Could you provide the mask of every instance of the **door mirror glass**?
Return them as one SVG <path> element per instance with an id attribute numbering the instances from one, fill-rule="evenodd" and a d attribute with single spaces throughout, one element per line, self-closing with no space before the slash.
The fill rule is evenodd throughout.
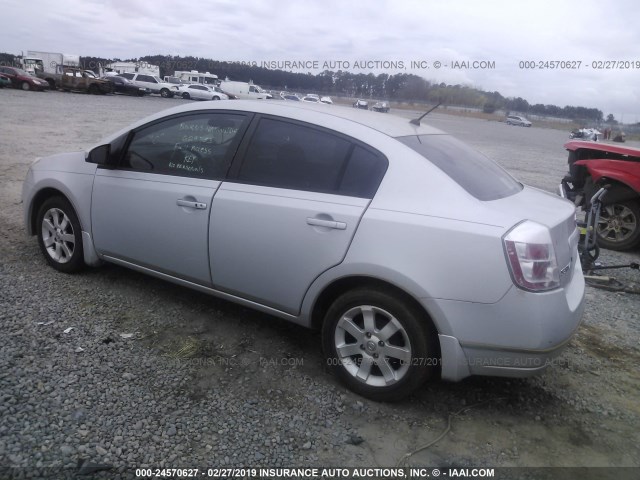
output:
<path id="1" fill-rule="evenodd" d="M 94 148 L 90 151 L 86 159 L 87 162 L 105 166 L 108 166 L 110 163 L 110 144 L 105 144 Z"/>

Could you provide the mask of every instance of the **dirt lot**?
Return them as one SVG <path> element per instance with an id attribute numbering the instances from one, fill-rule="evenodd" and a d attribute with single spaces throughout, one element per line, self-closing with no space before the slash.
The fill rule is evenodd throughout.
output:
<path id="1" fill-rule="evenodd" d="M 15 467 L 12 474 L 29 476 L 30 468 L 72 467 L 82 459 L 123 467 L 158 466 L 394 466 L 398 464 L 433 466 L 617 466 L 640 467 L 640 296 L 588 288 L 585 322 L 560 359 L 540 377 L 523 380 L 472 378 L 457 384 L 434 382 L 402 404 L 376 404 L 346 391 L 325 371 L 317 334 L 264 315 L 112 265 L 73 276 L 62 275 L 45 266 L 35 239 L 23 234 L 20 185 L 33 158 L 88 147 L 105 135 L 149 114 L 186 101 L 180 100 L 1 90 L 0 208 L 0 318 L 4 334 L 0 365 L 0 467 Z M 523 182 L 552 192 L 566 171 L 566 154 L 562 147 L 569 133 L 550 129 L 510 127 L 504 124 L 433 113 L 427 122 L 456 136 L 497 161 Z M 638 252 L 616 254 L 604 252 L 603 262 L 638 261 Z M 619 271 L 614 276 L 630 285 L 640 278 L 637 272 Z M 436 439 L 450 423 L 451 429 L 440 441 L 408 458 L 404 456 Z M 133 338 L 124 339 L 120 333 L 134 333 Z"/>

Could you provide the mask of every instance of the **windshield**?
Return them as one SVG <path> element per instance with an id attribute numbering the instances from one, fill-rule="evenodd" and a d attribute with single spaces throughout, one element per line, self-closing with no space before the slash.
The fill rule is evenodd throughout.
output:
<path id="1" fill-rule="evenodd" d="M 418 136 L 397 137 L 397 139 L 420 154 L 440 169 L 469 193 L 480 200 L 487 201 L 508 197 L 522 190 L 522 185 L 496 163 L 458 140 L 448 135 L 422 135 Z"/>

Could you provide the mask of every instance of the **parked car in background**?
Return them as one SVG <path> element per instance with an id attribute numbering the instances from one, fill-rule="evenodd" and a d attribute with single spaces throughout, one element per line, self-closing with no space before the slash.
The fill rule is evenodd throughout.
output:
<path id="1" fill-rule="evenodd" d="M 0 74 L 0 88 L 9 87 L 11 86 L 11 81 L 9 77 L 3 74 Z"/>
<path id="2" fill-rule="evenodd" d="M 377 102 L 373 105 L 372 110 L 378 112 L 386 113 L 388 112 L 390 108 L 388 103 L 384 101 L 379 101 L 381 102 Z"/>
<path id="3" fill-rule="evenodd" d="M 74 67 L 62 67 L 60 76 L 56 82 L 56 87 L 65 91 L 75 91 L 93 94 L 104 94 L 113 92 L 113 84 L 107 80 L 99 79 L 92 74 L 91 75 L 84 70 Z"/>
<path id="4" fill-rule="evenodd" d="M 286 93 L 284 95 L 280 95 L 283 100 L 292 101 L 301 101 L 300 97 L 296 94 Z"/>
<path id="5" fill-rule="evenodd" d="M 577 129 L 570 132 L 569 138 L 574 139 L 581 139 L 585 140 L 598 141 L 598 136 L 602 135 L 602 132 L 595 128 L 580 128 L 582 129 Z"/>
<path id="6" fill-rule="evenodd" d="M 352 107 L 360 109 L 368 110 L 369 106 L 367 101 L 360 99 L 359 99 L 354 102 Z"/>
<path id="7" fill-rule="evenodd" d="M 350 109 L 289 102 L 240 101 L 193 103 L 163 111 L 124 128 L 87 152 L 73 152 L 40 158 L 31 164 L 23 185 L 22 200 L 27 231 L 36 237 L 45 260 L 53 269 L 69 273 L 107 261 L 245 305 L 319 331 L 328 368 L 353 391 L 376 400 L 393 400 L 407 396 L 436 374 L 453 382 L 472 375 L 522 377 L 542 372 L 567 344 L 581 322 L 585 288 L 577 250 L 578 238 L 574 204 L 557 196 L 520 184 L 498 165 L 447 134 L 413 120 Z"/>
<path id="8" fill-rule="evenodd" d="M 229 98 L 227 95 L 218 90 L 218 91 L 211 87 L 200 84 L 193 84 L 189 85 L 180 85 L 175 95 L 180 96 L 185 99 L 204 100 L 228 100 Z"/>
<path id="9" fill-rule="evenodd" d="M 32 90 L 41 91 L 48 90 L 50 87 L 48 82 L 38 78 L 21 69 L 13 67 L 0 66 L 0 73 L 7 77 L 14 88 L 18 88 L 24 90 Z"/>
<path id="10" fill-rule="evenodd" d="M 307 95 L 300 100 L 303 102 L 311 103 L 315 103 L 317 104 L 321 102 L 317 96 Z"/>
<path id="11" fill-rule="evenodd" d="M 527 119 L 526 118 L 521 116 L 520 116 L 511 115 L 507 116 L 505 121 L 509 125 L 528 127 L 531 127 L 532 123 Z"/>
<path id="12" fill-rule="evenodd" d="M 178 86 L 170 83 L 166 83 L 156 76 L 140 73 L 121 73 L 120 76 L 129 80 L 136 86 L 146 88 L 151 93 L 160 95 L 164 98 L 172 98 L 176 93 L 177 95 Z"/>
<path id="13" fill-rule="evenodd" d="M 607 186 L 607 193 L 601 198 L 602 205 L 600 214 L 596 227 L 596 238 L 598 246 L 613 250 L 630 250 L 640 245 L 640 149 L 586 141 L 573 140 L 563 145 L 568 151 L 569 172 L 561 181 L 561 194 L 575 203 L 579 207 L 588 212 L 591 207 L 591 198 L 602 186 Z"/>
<path id="14" fill-rule="evenodd" d="M 118 93 L 126 95 L 137 96 L 143 96 L 148 93 L 148 90 L 145 88 L 137 86 L 125 78 L 118 76 L 103 76 L 102 79 L 107 81 L 112 84 L 113 93 Z"/>
<path id="15" fill-rule="evenodd" d="M 333 104 L 332 98 L 328 96 L 324 96 L 320 98 L 320 102 L 326 104 Z"/>

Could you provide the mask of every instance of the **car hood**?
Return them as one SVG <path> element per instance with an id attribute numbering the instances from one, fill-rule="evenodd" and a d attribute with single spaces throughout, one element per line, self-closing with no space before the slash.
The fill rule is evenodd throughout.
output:
<path id="1" fill-rule="evenodd" d="M 31 170 L 36 171 L 53 171 L 73 173 L 84 174 L 94 174 L 98 165 L 85 162 L 86 154 L 83 150 L 74 152 L 63 153 L 49 156 L 36 159 L 31 166 Z"/>

